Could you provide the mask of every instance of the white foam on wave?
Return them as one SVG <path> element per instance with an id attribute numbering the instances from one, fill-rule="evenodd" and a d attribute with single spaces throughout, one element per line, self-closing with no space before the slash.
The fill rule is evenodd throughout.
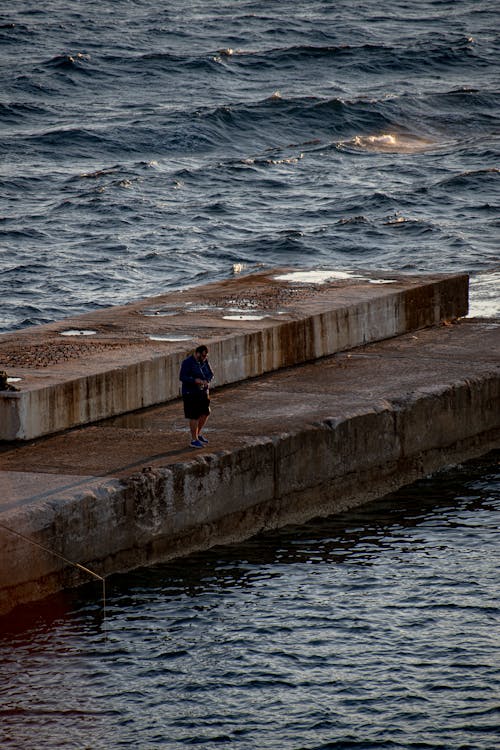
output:
<path id="1" fill-rule="evenodd" d="M 469 317 L 477 317 L 500 318 L 500 270 L 496 271 L 488 272 L 478 274 L 470 277 Z"/>
<path id="2" fill-rule="evenodd" d="M 232 267 L 232 271 L 233 275 L 237 275 L 241 273 L 248 268 L 247 264 L 243 263 L 233 263 Z"/>
<path id="3" fill-rule="evenodd" d="M 394 133 L 380 133 L 382 134 L 364 135 L 359 135 L 347 141 L 339 142 L 338 147 L 348 147 L 364 151 L 395 153 L 413 153 L 426 150 L 434 145 L 434 141 L 415 135 L 406 135 Z"/>

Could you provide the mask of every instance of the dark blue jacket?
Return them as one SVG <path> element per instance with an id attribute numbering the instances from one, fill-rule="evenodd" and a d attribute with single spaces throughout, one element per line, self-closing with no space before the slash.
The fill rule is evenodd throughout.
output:
<path id="1" fill-rule="evenodd" d="M 195 379 L 201 379 L 209 382 L 215 377 L 208 361 L 198 362 L 194 355 L 189 355 L 182 363 L 179 377 L 182 383 L 182 395 L 186 395 L 199 392 L 200 388 L 198 384 L 194 383 Z"/>

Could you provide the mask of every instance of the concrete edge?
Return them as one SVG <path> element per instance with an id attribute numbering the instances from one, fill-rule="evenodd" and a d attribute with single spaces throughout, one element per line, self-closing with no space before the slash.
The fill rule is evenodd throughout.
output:
<path id="1" fill-rule="evenodd" d="M 424 281 L 416 287 L 384 292 L 380 297 L 309 315 L 304 314 L 295 320 L 289 320 L 255 330 L 240 331 L 224 337 L 209 340 L 218 385 L 226 385 L 282 368 L 303 363 L 368 343 L 374 342 L 466 315 L 468 308 L 468 274 L 457 274 Z M 172 400 L 179 396 L 178 370 L 184 354 L 178 351 L 147 357 L 134 363 L 25 391 L 0 393 L 0 441 L 24 441 Z"/>
<path id="2" fill-rule="evenodd" d="M 58 553 L 105 576 L 177 557 L 219 544 L 240 540 L 264 530 L 328 515 L 371 500 L 443 468 L 483 454 L 497 447 L 500 436 L 500 376 L 494 373 L 444 387 L 414 392 L 388 406 L 369 409 L 339 420 L 334 418 L 306 426 L 294 432 L 251 440 L 233 451 L 220 451 L 162 469 L 145 469 L 123 482 L 112 482 L 101 491 L 23 508 L 0 518 L 52 550 L 60 539 L 65 541 Z M 90 579 L 77 570 L 19 540 L 0 528 L 0 543 L 3 577 L 0 615 L 17 605 Z"/>

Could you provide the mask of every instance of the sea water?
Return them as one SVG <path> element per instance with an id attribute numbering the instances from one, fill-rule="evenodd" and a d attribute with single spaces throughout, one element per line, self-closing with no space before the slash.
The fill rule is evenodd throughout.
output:
<path id="1" fill-rule="evenodd" d="M 146 296 L 264 268 L 294 266 L 321 273 L 354 274 L 361 271 L 470 272 L 472 314 L 500 315 L 498 228 L 500 118 L 498 106 L 500 44 L 497 3 L 489 0 L 403 2 L 249 1 L 190 2 L 21 0 L 0 5 L 0 331 L 10 331 Z M 209 747 L 262 748 L 493 748 L 498 746 L 498 606 L 496 596 L 499 480 L 496 455 L 358 511 L 110 581 L 104 624 L 99 589 L 49 599 L 3 622 L 0 745 L 9 748 Z"/>
<path id="2" fill-rule="evenodd" d="M 497 453 L 417 484 L 353 511 L 260 536 L 249 541 L 106 580 L 106 611 L 99 582 L 77 592 L 66 592 L 24 607 L 3 620 L 1 629 L 0 742 L 2 749 L 127 748 L 180 750 L 187 747 L 287 750 L 377 749 L 400 750 L 493 750 L 498 747 L 500 673 L 498 575 L 500 564 L 500 473 Z"/>
<path id="3" fill-rule="evenodd" d="M 10 330 L 181 287 L 227 277 L 233 272 L 272 266 L 323 267 L 336 270 L 377 269 L 411 272 L 468 271 L 491 312 L 499 313 L 498 203 L 500 118 L 498 111 L 499 52 L 498 7 L 492 0 L 463 0 L 459 2 L 345 1 L 188 2 L 86 0 L 82 3 L 21 1 L 0 6 L 1 96 L 0 330 Z"/>

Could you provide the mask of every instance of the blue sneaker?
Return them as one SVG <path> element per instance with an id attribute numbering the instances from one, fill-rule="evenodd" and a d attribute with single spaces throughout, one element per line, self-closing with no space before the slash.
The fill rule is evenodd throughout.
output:
<path id="1" fill-rule="evenodd" d="M 209 440 L 204 436 L 200 434 L 198 436 L 198 441 L 204 444 L 208 444 Z"/>
<path id="2" fill-rule="evenodd" d="M 192 440 L 190 444 L 191 447 L 196 448 L 201 448 L 203 447 L 203 443 L 199 440 Z"/>

